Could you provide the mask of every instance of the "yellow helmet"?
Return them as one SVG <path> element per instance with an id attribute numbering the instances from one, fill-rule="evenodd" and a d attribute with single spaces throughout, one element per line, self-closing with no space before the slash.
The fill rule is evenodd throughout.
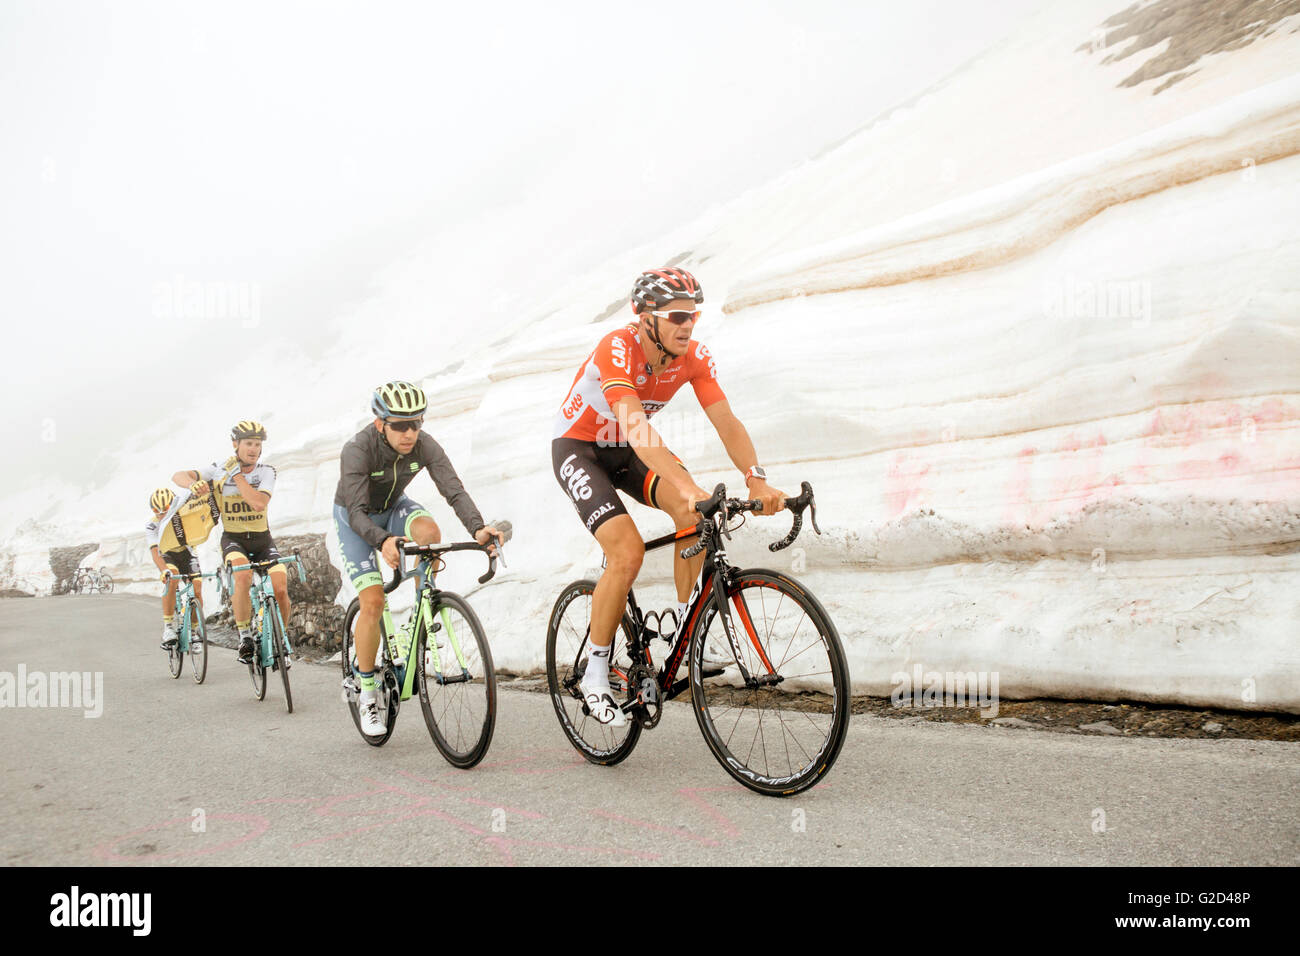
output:
<path id="1" fill-rule="evenodd" d="M 244 420 L 237 423 L 231 430 L 231 440 L 236 441 L 243 439 L 255 439 L 266 440 L 267 435 L 265 426 L 254 420 Z"/>
<path id="2" fill-rule="evenodd" d="M 371 408 L 375 416 L 380 419 L 399 418 L 415 418 L 423 415 L 427 407 L 426 394 L 418 387 L 406 381 L 391 381 L 380 386 L 373 392 Z"/>
<path id="3" fill-rule="evenodd" d="M 160 515 L 165 513 L 171 506 L 175 498 L 175 494 L 170 488 L 162 487 L 155 490 L 150 497 L 150 506 L 154 513 Z"/>

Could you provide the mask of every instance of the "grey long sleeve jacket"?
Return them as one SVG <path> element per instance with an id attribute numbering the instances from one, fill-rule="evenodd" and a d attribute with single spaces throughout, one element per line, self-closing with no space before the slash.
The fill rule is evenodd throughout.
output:
<path id="1" fill-rule="evenodd" d="M 373 547 L 380 548 L 389 533 L 369 517 L 390 509 L 422 468 L 427 468 L 438 489 L 471 535 L 486 525 L 442 448 L 427 432 L 422 431 L 412 452 L 401 457 L 374 426 L 370 424 L 345 444 L 340 457 L 340 478 L 334 501 L 346 509 L 351 528 Z"/>

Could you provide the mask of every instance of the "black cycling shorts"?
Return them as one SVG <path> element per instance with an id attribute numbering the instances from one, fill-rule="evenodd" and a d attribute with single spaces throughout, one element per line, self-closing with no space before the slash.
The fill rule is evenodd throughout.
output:
<path id="1" fill-rule="evenodd" d="M 200 573 L 200 567 L 198 557 L 191 547 L 163 553 L 162 557 L 166 565 L 181 574 L 187 575 Z"/>
<path id="2" fill-rule="evenodd" d="M 586 528 L 593 533 L 606 521 L 615 516 L 628 513 L 615 491 L 620 490 L 642 504 L 658 509 L 657 496 L 661 487 L 662 478 L 649 469 L 629 445 L 606 445 L 569 438 L 557 438 L 552 441 L 553 471 L 558 482 L 569 497 Z"/>
<path id="3" fill-rule="evenodd" d="M 228 564 L 236 565 L 245 563 L 241 558 L 254 562 L 277 560 L 281 557 L 270 532 L 268 530 L 249 532 L 223 532 L 220 541 L 224 561 Z M 283 574 L 284 565 L 276 565 L 271 571 L 279 570 Z"/>

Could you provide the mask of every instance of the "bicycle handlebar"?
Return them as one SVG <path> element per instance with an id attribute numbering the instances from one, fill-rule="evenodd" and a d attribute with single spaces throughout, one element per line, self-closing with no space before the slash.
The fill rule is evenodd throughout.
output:
<path id="1" fill-rule="evenodd" d="M 445 553 L 477 550 L 486 553 L 490 544 L 497 544 L 498 548 L 512 538 L 512 526 L 509 521 L 503 520 L 491 524 L 501 533 L 501 541 L 487 544 L 480 544 L 476 541 L 445 545 L 439 544 L 419 545 L 409 541 L 399 542 L 399 550 L 404 556 L 437 557 Z M 389 594 L 396 590 L 404 579 L 400 562 L 393 570 L 392 580 L 384 586 L 384 593 Z M 494 577 L 496 570 L 497 555 L 488 554 L 489 570 L 477 579 L 479 584 L 485 584 Z"/>
<path id="2" fill-rule="evenodd" d="M 718 532 L 712 519 L 718 512 L 722 512 L 722 533 L 730 536 L 725 526 L 729 515 L 744 511 L 761 514 L 761 503 L 754 499 L 726 498 L 724 483 L 718 483 L 709 499 L 696 503 L 695 510 L 702 515 L 695 528 L 700 540 L 681 551 L 682 558 L 689 558 L 699 554 L 705 548 L 710 537 Z M 770 551 L 779 551 L 791 545 L 801 531 L 804 510 L 808 508 L 814 530 L 819 536 L 821 532 L 816 520 L 816 510 L 813 490 L 810 482 L 802 481 L 800 495 L 786 498 L 784 504 L 793 514 L 792 528 L 785 538 L 768 545 Z"/>

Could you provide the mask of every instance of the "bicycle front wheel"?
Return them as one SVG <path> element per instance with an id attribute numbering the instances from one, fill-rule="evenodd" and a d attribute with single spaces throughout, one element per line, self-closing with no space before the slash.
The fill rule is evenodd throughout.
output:
<path id="1" fill-rule="evenodd" d="M 263 662 L 264 636 L 261 629 L 259 617 L 254 610 L 252 622 L 257 628 L 257 632 L 254 637 L 254 652 L 252 662 L 247 664 L 255 695 L 259 701 L 265 698 L 267 687 L 267 677 Z"/>
<path id="2" fill-rule="evenodd" d="M 183 667 L 184 656 L 179 647 L 179 637 L 176 643 L 171 645 L 167 648 L 168 662 L 170 674 L 173 679 L 178 679 Z"/>
<path id="3" fill-rule="evenodd" d="M 271 618 L 271 635 L 273 659 L 273 667 L 279 670 L 282 681 L 287 711 L 292 714 L 293 706 L 287 658 L 290 646 L 277 605 L 268 610 L 268 614 Z"/>
<path id="4" fill-rule="evenodd" d="M 488 750 L 494 729 L 496 712 L 496 685 L 491 651 L 483 628 L 471 606 L 459 595 L 444 591 L 439 594 L 432 621 L 420 629 L 415 657 L 410 666 L 420 666 L 417 679 L 422 710 L 433 741 L 446 760 L 456 767 L 466 770 L 480 762 Z"/>
<path id="5" fill-rule="evenodd" d="M 599 722 L 588 713 L 579 685 L 586 666 L 590 632 L 591 598 L 596 582 L 581 579 L 567 586 L 556 601 L 549 619 L 546 648 L 548 688 L 554 708 L 566 737 L 587 760 L 602 765 L 614 765 L 625 759 L 635 747 L 643 728 L 631 715 L 625 726 L 617 728 Z M 616 629 L 610 656 L 609 684 L 615 700 L 621 703 L 631 699 L 634 694 L 627 677 L 632 662 L 628 654 L 628 646 L 635 632 L 631 618 L 624 612 L 620 629 Z"/>
<path id="6" fill-rule="evenodd" d="M 104 593 L 113 593 L 113 581 L 111 577 L 108 573 L 102 573 L 100 577 L 100 590 Z"/>
<path id="7" fill-rule="evenodd" d="M 689 654 L 692 697 L 697 720 L 711 751 L 728 773 L 751 790 L 768 795 L 783 796 L 798 793 L 821 780 L 838 755 L 847 733 L 850 701 L 849 670 L 834 625 L 818 601 L 793 579 L 777 572 L 755 569 L 740 571 L 724 597 L 712 592 L 694 630 Z M 719 610 L 719 597 L 726 601 L 749 681 L 743 680 Z M 722 670 L 705 663 L 706 657 L 730 658 L 734 663 Z"/>
<path id="8" fill-rule="evenodd" d="M 196 684 L 202 684 L 205 678 L 207 662 L 207 643 L 204 617 L 200 607 L 195 603 L 191 608 L 191 628 L 189 638 L 189 654 L 193 670 L 193 678 Z"/>

